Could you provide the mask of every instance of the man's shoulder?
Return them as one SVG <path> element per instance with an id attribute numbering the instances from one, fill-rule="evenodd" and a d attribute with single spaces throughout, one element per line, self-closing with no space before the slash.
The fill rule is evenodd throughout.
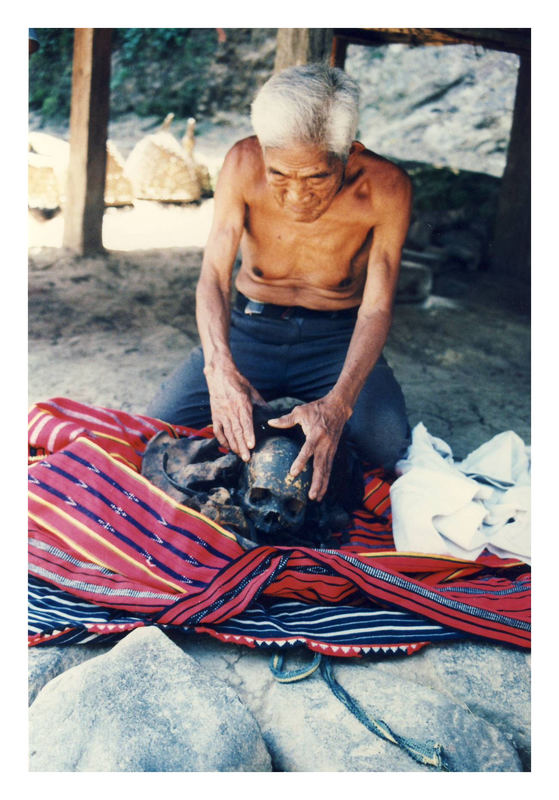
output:
<path id="1" fill-rule="evenodd" d="M 401 212 L 405 214 L 410 207 L 412 195 L 412 183 L 405 170 L 391 160 L 368 149 L 360 143 L 354 142 L 351 153 L 355 178 L 354 184 L 359 195 L 366 200 L 371 211 L 375 218 L 381 220 Z"/>
<path id="2" fill-rule="evenodd" d="M 254 190 L 254 187 L 261 184 L 264 173 L 264 168 L 261 148 L 255 135 L 238 141 L 229 150 L 226 155 L 220 171 L 220 181 L 222 186 L 234 187 L 235 192 L 243 196 L 245 203 Z"/>
<path id="3" fill-rule="evenodd" d="M 226 156 L 226 161 L 233 166 L 241 166 L 245 169 L 247 166 L 260 167 L 263 165 L 262 151 L 259 143 L 257 137 L 253 135 L 245 138 L 238 141 L 231 147 Z"/>
<path id="4" fill-rule="evenodd" d="M 380 190 L 384 190 L 392 192 L 397 191 L 407 191 L 411 185 L 411 181 L 406 171 L 396 163 L 385 157 L 367 148 L 361 142 L 354 142 L 352 148 L 356 162 L 366 175 L 374 179 L 375 184 Z"/>

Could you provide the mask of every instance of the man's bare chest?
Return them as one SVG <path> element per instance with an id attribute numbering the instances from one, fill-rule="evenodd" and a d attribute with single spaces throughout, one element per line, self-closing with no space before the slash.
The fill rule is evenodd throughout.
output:
<path id="1" fill-rule="evenodd" d="M 247 207 L 243 238 L 243 255 L 269 269 L 293 272 L 302 269 L 308 274 L 309 268 L 320 266 L 322 270 L 331 265 L 337 271 L 345 265 L 349 266 L 355 259 L 365 260 L 371 243 L 374 225 L 370 215 L 366 216 L 356 203 L 340 203 L 313 222 L 308 223 L 292 221 L 288 215 L 274 208 L 272 204 L 267 203 Z"/>

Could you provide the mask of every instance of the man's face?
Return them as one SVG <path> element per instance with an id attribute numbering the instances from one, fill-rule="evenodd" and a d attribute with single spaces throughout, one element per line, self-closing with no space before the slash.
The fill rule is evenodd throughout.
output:
<path id="1" fill-rule="evenodd" d="M 266 172 L 266 179 L 276 201 L 296 222 L 312 222 L 322 215 L 330 205 L 343 180 L 344 168 L 342 161 L 316 146 L 303 144 L 282 148 L 267 148 L 264 152 L 264 160 Z"/>

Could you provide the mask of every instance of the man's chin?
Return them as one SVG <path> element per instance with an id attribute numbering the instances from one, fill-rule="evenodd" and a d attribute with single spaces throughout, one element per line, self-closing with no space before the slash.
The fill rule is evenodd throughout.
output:
<path id="1" fill-rule="evenodd" d="M 287 210 L 291 217 L 300 222 L 311 222 L 315 220 L 320 216 L 322 212 L 320 208 L 303 209 L 289 208 L 288 206 Z"/>

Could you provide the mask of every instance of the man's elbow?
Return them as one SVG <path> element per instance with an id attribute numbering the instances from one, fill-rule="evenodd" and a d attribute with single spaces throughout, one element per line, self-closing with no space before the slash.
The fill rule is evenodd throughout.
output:
<path id="1" fill-rule="evenodd" d="M 389 331 L 393 318 L 393 299 L 391 298 L 388 305 L 387 301 L 377 304 L 362 303 L 358 313 L 358 320 L 363 323 L 374 323 L 376 327 Z"/>
<path id="2" fill-rule="evenodd" d="M 231 286 L 231 275 L 227 275 L 217 269 L 210 263 L 206 262 L 203 266 L 196 286 L 195 296 L 197 305 L 215 297 L 218 295 L 225 297 L 230 294 Z"/>

